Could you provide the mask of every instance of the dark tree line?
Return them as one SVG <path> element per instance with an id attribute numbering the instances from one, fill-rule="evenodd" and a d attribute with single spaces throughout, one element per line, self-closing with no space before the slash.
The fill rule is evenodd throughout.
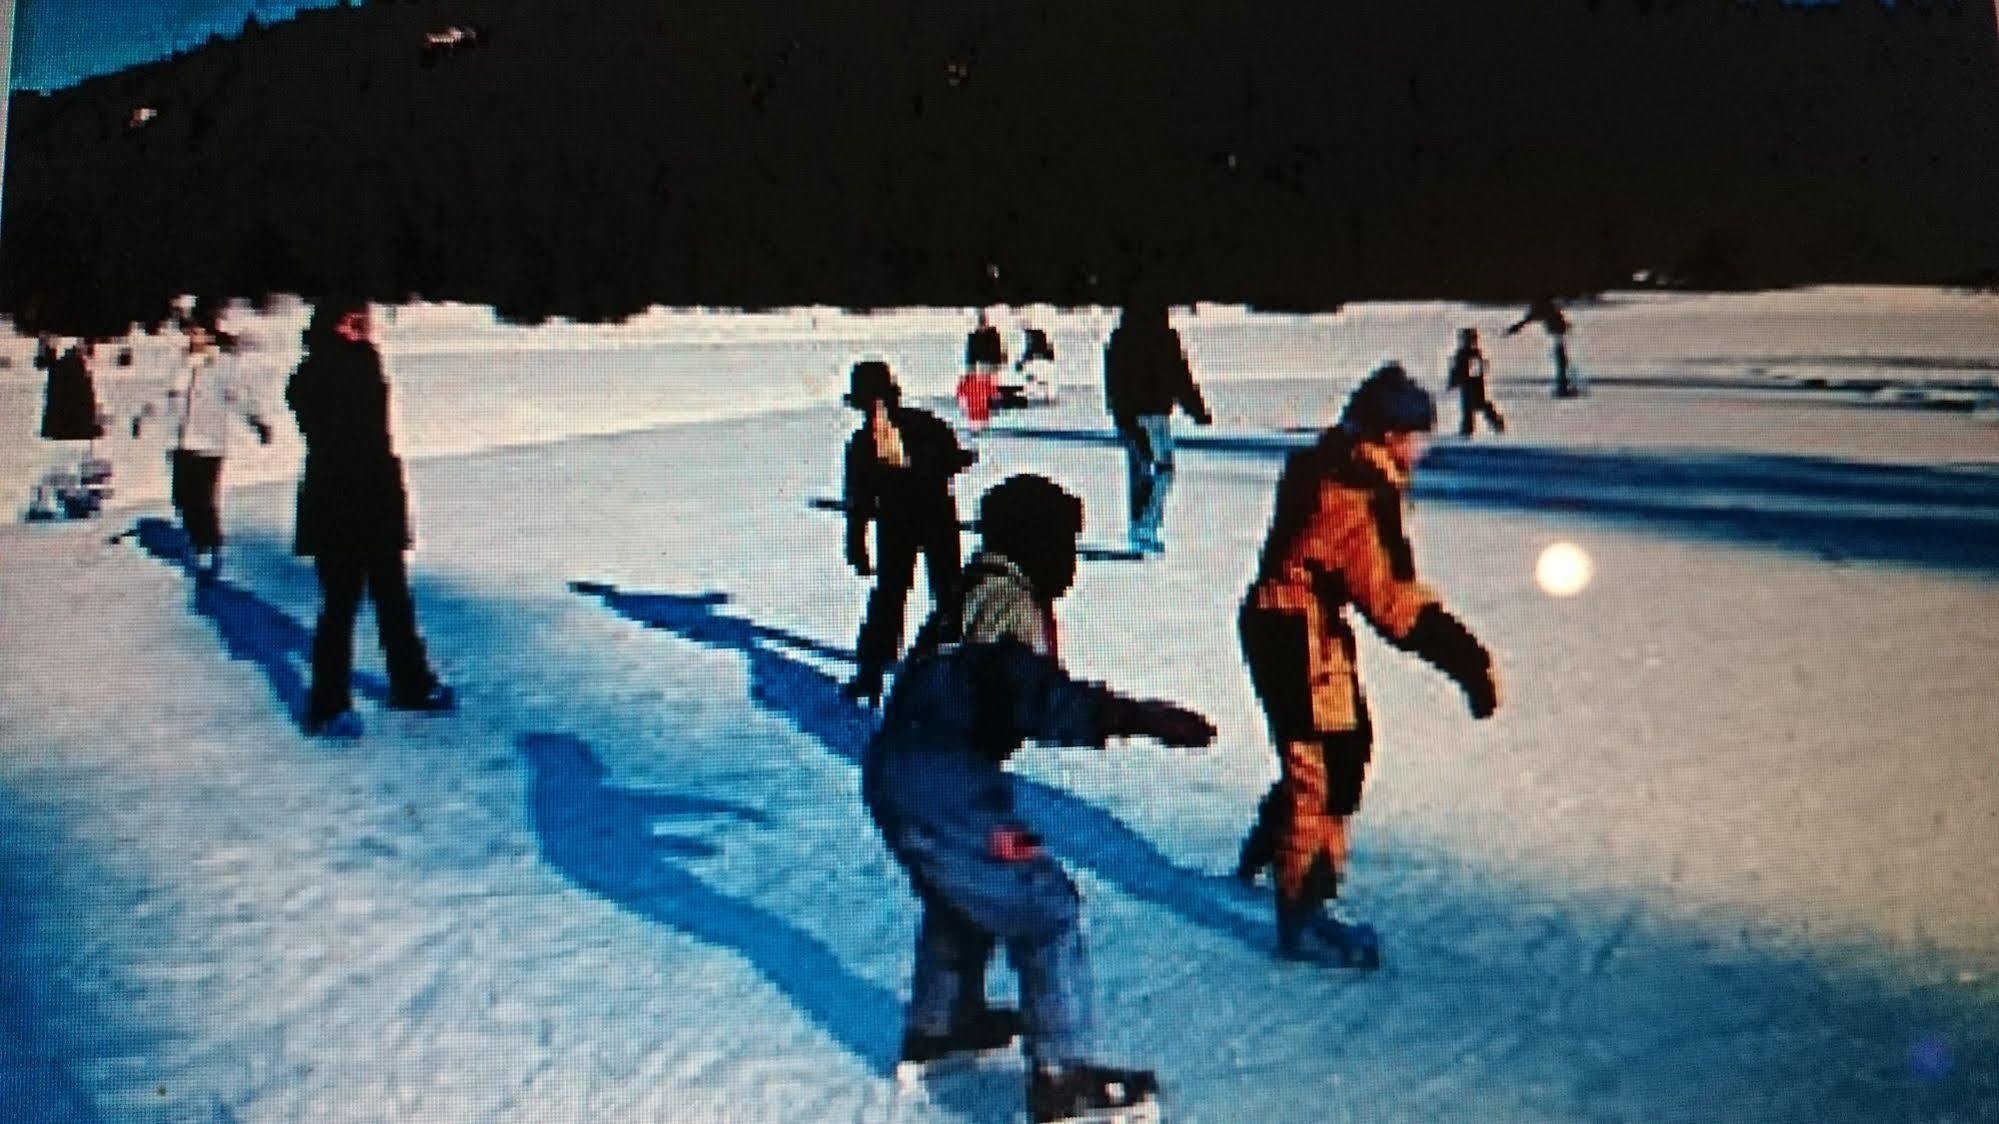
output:
<path id="1" fill-rule="evenodd" d="M 48 95 L 14 94 L 0 225 L 0 307 L 29 324 L 113 327 L 158 316 L 172 293 L 348 292 L 488 302 L 510 317 L 618 318 L 652 303 L 759 307 L 818 302 L 854 307 L 1020 301 L 1112 303 L 1136 294 L 1321 309 L 1359 298 L 1438 296 L 1510 300 L 1623 285 L 1639 270 L 1671 283 L 1716 289 L 1834 281 L 1989 282 L 1999 264 L 1999 52 L 1992 4 L 1856 0 L 1815 8 L 1736 0 L 1615 0 L 1194 3 L 1190 0 L 834 0 L 395 0 L 318 11 Z M 450 27 L 473 33 L 441 47 L 429 35 Z"/>

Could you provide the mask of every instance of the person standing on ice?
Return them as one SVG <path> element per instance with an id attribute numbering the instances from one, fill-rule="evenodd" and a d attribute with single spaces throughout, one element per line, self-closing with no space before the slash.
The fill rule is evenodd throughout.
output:
<path id="1" fill-rule="evenodd" d="M 1474 327 L 1464 327 L 1459 332 L 1459 345 L 1450 362 L 1446 388 L 1459 391 L 1461 415 L 1460 436 L 1468 439 L 1473 435 L 1476 417 L 1482 414 L 1497 433 L 1505 433 L 1505 420 L 1489 397 L 1487 379 L 1488 363 L 1479 343 L 1478 330 Z"/>
<path id="2" fill-rule="evenodd" d="M 372 600 L 390 682 L 389 707 L 402 710 L 442 711 L 454 708 L 455 694 L 435 676 L 417 632 L 403 552 L 412 545 L 402 464 L 393 451 L 389 427 L 389 389 L 372 336 L 371 312 L 365 302 L 330 300 L 317 305 L 303 336 L 305 356 L 290 378 L 285 395 L 306 444 L 305 466 L 298 491 L 295 553 L 314 558 L 323 600 L 313 641 L 311 689 L 304 723 L 307 733 L 335 737 L 359 736 L 360 724 L 351 707 L 350 688 L 353 622 L 364 591 Z"/>
<path id="3" fill-rule="evenodd" d="M 273 434 L 240 367 L 235 339 L 220 332 L 219 311 L 212 301 L 198 301 L 182 326 L 188 347 L 170 378 L 165 401 L 166 420 L 174 436 L 169 454 L 171 499 L 187 539 L 191 563 L 203 578 L 219 573 L 223 540 L 217 499 L 219 483 L 233 422 L 240 421 L 254 430 L 261 444 L 269 444 Z M 147 403 L 131 421 L 131 436 L 140 437 L 146 420 L 160 412 L 154 403 Z"/>
<path id="4" fill-rule="evenodd" d="M 951 480 L 976 460 L 975 454 L 962 448 L 948 424 L 930 412 L 900 405 L 900 391 L 886 362 L 866 359 L 852 367 L 847 403 L 865 416 L 847 444 L 844 467 L 847 560 L 858 575 L 876 577 L 856 643 L 857 673 L 843 688 L 845 696 L 872 705 L 880 699 L 885 672 L 901 652 L 907 597 L 913 585 L 917 555 L 921 552 L 933 605 L 942 604 L 958 580 L 961 559 L 957 508 Z M 866 533 L 871 521 L 876 526 L 876 554 L 871 564 Z"/>
<path id="5" fill-rule="evenodd" d="M 1126 306 L 1105 347 L 1106 406 L 1128 458 L 1128 537 L 1134 553 L 1164 553 L 1162 530 L 1166 501 L 1174 475 L 1174 451 L 1170 418 L 1176 404 L 1202 426 L 1212 424 L 1212 415 L 1195 381 L 1179 337 L 1170 325 L 1165 304 L 1149 303 Z"/>
<path id="6" fill-rule="evenodd" d="M 969 426 L 974 433 L 982 431 L 989 422 L 991 407 L 998 393 L 999 372 L 1006 362 L 1006 352 L 998 329 L 991 324 L 986 310 L 980 309 L 974 330 L 968 335 L 965 356 L 965 370 L 956 389 L 956 396 Z"/>
<path id="7" fill-rule="evenodd" d="M 932 615 L 889 699 L 882 724 L 863 759 L 863 799 L 890 850 L 905 868 L 922 909 L 902 1057 L 906 1072 L 955 1055 L 1006 1047 L 1022 1035 L 1029 1064 L 1027 1099 L 1033 1121 L 1050 1121 L 1153 1101 L 1157 1084 L 1151 1072 L 1111 1069 L 1092 1062 L 1092 988 L 1079 926 L 1080 899 L 1072 881 L 1014 809 L 1013 779 L 1003 764 L 1025 742 L 1102 746 L 1114 736 L 1146 736 L 1180 748 L 1208 745 L 1216 730 L 1201 715 L 1168 702 L 1131 699 L 1100 685 L 1073 680 L 1060 665 L 1054 604 L 1074 582 L 1082 502 L 1042 476 L 1016 475 L 987 491 L 980 504 L 981 550 L 967 567 L 961 596 Z M 987 1006 L 984 977 L 993 948 L 1003 942 L 1020 982 L 1019 1012 Z"/>
<path id="8" fill-rule="evenodd" d="M 1505 334 L 1511 337 L 1529 324 L 1539 322 L 1552 340 L 1552 356 L 1555 380 L 1553 393 L 1555 397 L 1565 398 L 1579 396 L 1580 390 L 1573 377 L 1566 348 L 1566 336 L 1570 327 L 1568 318 L 1553 297 L 1541 297 L 1531 302 L 1521 319 L 1507 328 Z"/>
<path id="9" fill-rule="evenodd" d="M 1372 744 L 1372 725 L 1357 673 L 1355 636 L 1346 611 L 1352 606 L 1388 641 L 1436 666 L 1460 685 L 1475 718 L 1494 714 L 1499 698 L 1490 656 L 1472 633 L 1418 580 L 1404 520 L 1407 487 L 1425 434 L 1435 427 L 1435 404 L 1397 363 L 1373 371 L 1353 393 L 1338 424 L 1288 458 L 1278 481 L 1271 527 L 1238 620 L 1242 650 L 1280 760 L 1280 778 L 1263 800 L 1242 852 L 1237 874 L 1247 883 L 1274 866 L 1278 953 L 1286 957 L 1362 968 L 1379 964 L 1379 942 L 1370 926 L 1344 924 L 1325 911 L 1346 871 L 1349 849 L 1348 823 L 1359 804 Z"/>

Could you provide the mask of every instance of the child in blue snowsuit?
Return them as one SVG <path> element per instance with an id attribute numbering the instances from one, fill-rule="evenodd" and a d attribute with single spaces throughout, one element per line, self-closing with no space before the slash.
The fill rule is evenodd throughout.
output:
<path id="1" fill-rule="evenodd" d="M 1073 883 L 1014 810 L 1013 778 L 1002 766 L 1024 741 L 1101 746 L 1113 735 L 1144 735 L 1174 746 L 1206 746 L 1216 733 L 1205 717 L 1167 702 L 1129 699 L 1103 686 L 1071 679 L 1058 662 L 1052 603 L 1073 583 L 1081 502 L 1040 476 L 1015 476 L 989 491 L 979 506 L 983 549 L 965 570 L 961 596 L 931 619 L 889 698 L 881 727 L 863 762 L 863 791 L 869 810 L 923 905 L 903 1060 L 921 1063 L 957 1052 L 1005 1046 L 1020 1028 L 1030 1062 L 1028 1098 L 1032 1118 L 1046 1120 L 1148 1100 L 1155 1085 L 1151 1074 L 1091 1064 L 1091 984 L 1078 922 L 1079 898 Z M 1020 1014 L 986 1007 L 984 980 L 987 960 L 1002 941 L 1020 980 Z"/>

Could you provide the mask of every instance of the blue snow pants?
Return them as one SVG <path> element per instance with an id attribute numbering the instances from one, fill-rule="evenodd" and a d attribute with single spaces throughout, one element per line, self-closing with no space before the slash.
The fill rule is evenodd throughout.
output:
<path id="1" fill-rule="evenodd" d="M 1059 863 L 1039 850 L 1025 857 L 1002 858 L 993 845 L 998 836 L 1024 837 L 1027 831 L 1012 814 L 1012 780 L 999 764 L 974 751 L 919 745 L 875 746 L 864 763 L 863 790 L 871 815 L 896 859 L 904 866 L 922 905 L 908 1027 L 927 1034 L 946 1034 L 960 1017 L 983 1006 L 986 964 L 996 943 L 1003 943 L 1019 980 L 1027 1053 L 1039 1064 L 1079 1062 L 1089 1057 L 1093 1029 L 1092 984 L 1079 927 L 1079 895 Z"/>

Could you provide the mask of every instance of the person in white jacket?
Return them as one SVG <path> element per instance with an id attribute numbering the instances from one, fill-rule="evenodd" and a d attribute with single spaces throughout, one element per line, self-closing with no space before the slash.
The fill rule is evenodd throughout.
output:
<path id="1" fill-rule="evenodd" d="M 171 499 L 188 541 L 191 564 L 204 576 L 212 577 L 219 571 L 222 537 L 217 499 L 221 470 L 235 423 L 247 423 L 262 444 L 270 443 L 273 431 L 263 416 L 234 339 L 220 332 L 214 308 L 199 304 L 182 325 L 188 343 L 171 376 L 163 410 L 149 402 L 133 420 L 132 435 L 138 438 L 147 419 L 163 412 L 170 432 Z"/>

